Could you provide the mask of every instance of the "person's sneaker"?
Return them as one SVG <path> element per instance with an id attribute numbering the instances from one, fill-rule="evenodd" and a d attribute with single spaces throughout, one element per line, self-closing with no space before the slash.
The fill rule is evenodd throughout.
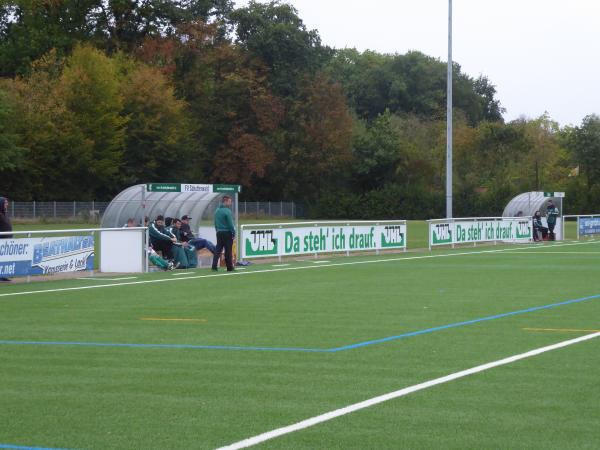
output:
<path id="1" fill-rule="evenodd" d="M 173 267 L 175 268 L 173 269 L 177 269 L 179 268 L 181 264 L 180 262 L 176 262 Z"/>
<path id="2" fill-rule="evenodd" d="M 211 271 L 216 272 L 218 272 L 218 268 L 213 268 L 215 267 L 211 268 Z"/>
<path id="3" fill-rule="evenodd" d="M 172 262 L 168 262 L 168 265 L 166 270 L 170 271 L 174 270 L 174 264 Z"/>

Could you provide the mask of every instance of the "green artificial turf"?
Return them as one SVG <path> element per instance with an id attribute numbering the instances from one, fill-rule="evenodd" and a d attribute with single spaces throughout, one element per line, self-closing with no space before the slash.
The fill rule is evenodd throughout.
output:
<path id="1" fill-rule="evenodd" d="M 0 345 L 0 444 L 76 449 L 122 449 L 215 448 L 360 401 L 495 360 L 586 334 L 582 331 L 529 331 L 524 328 L 600 330 L 600 298 L 335 352 L 269 351 L 220 349 L 101 347 L 65 345 Z M 503 246 L 350 258 L 339 257 L 319 266 L 310 261 L 290 262 L 291 266 L 253 265 L 244 274 L 224 275 L 198 269 L 190 279 L 170 273 L 145 274 L 132 281 L 75 280 L 0 287 L 0 340 L 121 344 L 155 344 L 330 349 L 425 329 L 600 294 L 600 242 L 576 244 Z M 600 347 L 598 338 L 418 392 L 262 444 L 263 448 L 283 449 L 514 448 L 596 448 L 600 438 L 600 386 L 597 375 Z M 10 296 L 2 294 L 118 283 L 124 285 Z M 198 321 L 162 321 L 141 319 L 194 319 Z"/>

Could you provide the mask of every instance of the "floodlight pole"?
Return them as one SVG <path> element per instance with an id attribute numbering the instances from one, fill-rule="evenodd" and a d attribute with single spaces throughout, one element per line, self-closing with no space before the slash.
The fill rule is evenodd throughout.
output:
<path id="1" fill-rule="evenodd" d="M 448 9 L 448 51 L 447 74 L 447 133 L 446 178 L 446 218 L 453 218 L 452 169 L 452 103 L 453 105 L 452 98 L 452 0 L 449 0 Z"/>

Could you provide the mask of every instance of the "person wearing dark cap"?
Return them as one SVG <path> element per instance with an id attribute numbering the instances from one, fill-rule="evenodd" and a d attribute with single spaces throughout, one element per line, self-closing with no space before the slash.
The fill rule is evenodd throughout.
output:
<path id="1" fill-rule="evenodd" d="M 225 252 L 225 258 L 227 269 L 227 271 L 233 271 L 233 241 L 235 237 L 236 230 L 233 222 L 233 218 L 231 209 L 232 203 L 232 197 L 225 195 L 220 206 L 217 209 L 214 216 L 214 221 L 217 238 L 216 250 L 213 257 L 212 270 L 217 272 L 219 259 L 224 248 Z"/>
<path id="2" fill-rule="evenodd" d="M 187 215 L 183 215 L 181 219 L 181 228 L 180 226 L 181 240 L 183 242 L 187 242 L 194 238 L 195 237 L 193 232 L 192 231 L 189 222 L 193 218 Z"/>
<path id="3" fill-rule="evenodd" d="M 214 256 L 215 250 L 215 245 L 210 241 L 206 239 L 199 237 L 195 237 L 188 222 L 192 219 L 189 215 L 184 215 L 181 219 L 181 225 L 180 229 L 181 241 L 189 243 L 189 245 L 193 247 L 198 251 L 199 251 L 205 248 L 209 250 Z"/>
<path id="4" fill-rule="evenodd" d="M 12 225 L 10 219 L 8 215 L 8 210 L 9 204 L 8 199 L 4 197 L 0 197 L 0 232 L 13 232 Z M 13 237 L 12 234 L 1 234 L 0 239 L 8 239 Z M 0 282 L 10 282 L 10 279 L 5 277 L 0 277 Z"/>
<path id="5" fill-rule="evenodd" d="M 547 215 L 546 215 L 548 227 L 549 235 L 549 240 L 553 241 L 556 239 L 554 231 L 556 224 L 557 218 L 559 215 L 559 210 L 554 204 L 552 200 L 549 199 L 547 209 Z"/>

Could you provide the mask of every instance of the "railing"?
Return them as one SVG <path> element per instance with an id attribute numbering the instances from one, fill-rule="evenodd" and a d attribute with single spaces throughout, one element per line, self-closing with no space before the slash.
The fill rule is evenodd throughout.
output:
<path id="1" fill-rule="evenodd" d="M 477 217 L 471 218 L 433 219 L 428 221 L 428 228 L 429 250 L 434 246 L 451 245 L 453 249 L 457 244 L 471 244 L 475 245 L 482 242 L 518 242 L 529 241 L 533 238 L 531 217 Z"/>

